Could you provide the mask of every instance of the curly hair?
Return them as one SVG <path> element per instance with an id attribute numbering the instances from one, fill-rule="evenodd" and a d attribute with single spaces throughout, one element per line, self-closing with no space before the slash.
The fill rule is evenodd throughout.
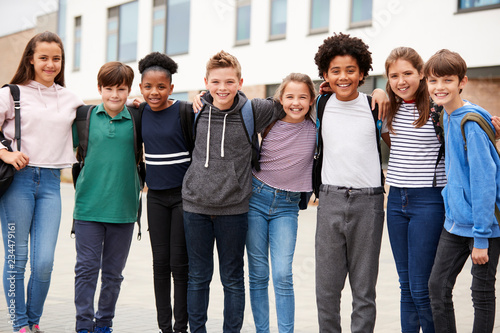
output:
<path id="1" fill-rule="evenodd" d="M 141 74 L 141 80 L 147 72 L 152 71 L 160 71 L 164 72 L 171 82 L 173 74 L 177 73 L 178 65 L 175 61 L 165 54 L 158 52 L 152 52 L 139 61 L 138 65 L 139 71 Z"/>
<path id="2" fill-rule="evenodd" d="M 362 74 L 363 74 L 363 78 L 359 83 L 359 87 L 363 84 L 365 79 L 368 75 L 368 72 L 373 69 L 372 66 L 372 60 L 371 53 L 368 49 L 368 45 L 364 43 L 361 39 L 343 33 L 335 34 L 334 35 L 325 39 L 322 45 L 319 46 L 318 51 L 315 56 L 315 62 L 318 68 L 320 78 L 324 79 L 323 74 L 328 71 L 332 59 L 333 59 L 337 56 L 342 56 L 347 55 L 351 56 L 356 60 Z"/>

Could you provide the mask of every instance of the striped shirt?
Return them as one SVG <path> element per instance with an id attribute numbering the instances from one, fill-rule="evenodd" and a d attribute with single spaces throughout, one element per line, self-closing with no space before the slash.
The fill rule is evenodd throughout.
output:
<path id="1" fill-rule="evenodd" d="M 294 192 L 307 192 L 312 191 L 312 170 L 316 136 L 316 131 L 314 123 L 308 119 L 298 123 L 290 123 L 278 120 L 267 135 L 262 144 L 260 159 L 260 163 L 261 171 L 257 172 L 254 168 L 253 174 L 260 180 L 268 185 L 277 189 Z"/>
<path id="2" fill-rule="evenodd" d="M 433 180 L 438 153 L 441 146 L 437 138 L 433 123 L 430 117 L 425 125 L 419 128 L 415 127 L 414 123 L 418 118 L 419 114 L 414 103 L 407 103 L 403 102 L 400 107 L 395 116 L 392 124 L 394 133 L 390 133 L 391 144 L 389 162 L 386 183 L 391 186 L 415 188 L 418 187 L 432 187 Z M 441 187 L 446 185 L 445 169 L 443 156 L 436 170 L 436 186 Z M 389 131 L 384 127 L 385 132 Z"/>
<path id="3" fill-rule="evenodd" d="M 171 106 L 163 110 L 157 111 L 153 111 L 147 104 L 144 110 L 142 117 L 142 136 L 145 148 L 146 178 L 147 185 L 150 189 L 157 190 L 161 190 L 170 189 L 182 186 L 184 176 L 190 164 L 191 158 L 188 150 L 186 146 L 181 126 L 179 110 L 179 101 L 175 101 Z"/>

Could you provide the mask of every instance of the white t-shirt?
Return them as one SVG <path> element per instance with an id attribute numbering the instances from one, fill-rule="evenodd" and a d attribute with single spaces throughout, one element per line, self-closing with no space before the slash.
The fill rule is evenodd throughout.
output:
<path id="1" fill-rule="evenodd" d="M 376 137 L 375 125 L 370 106 L 365 94 L 359 93 L 358 97 L 351 101 L 339 101 L 334 93 L 329 99 L 325 107 L 321 128 L 323 141 L 323 150 L 322 183 L 324 184 L 357 188 L 376 187 L 381 186 L 381 172 Z"/>

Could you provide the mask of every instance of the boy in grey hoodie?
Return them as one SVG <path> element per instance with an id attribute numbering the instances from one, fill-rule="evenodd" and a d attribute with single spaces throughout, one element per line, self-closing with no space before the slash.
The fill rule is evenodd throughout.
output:
<path id="1" fill-rule="evenodd" d="M 245 301 L 244 280 L 244 251 L 247 228 L 247 215 L 251 193 L 251 170 L 252 148 L 240 113 L 248 98 L 240 91 L 243 82 L 240 64 L 235 57 L 221 50 L 207 62 L 205 82 L 208 93 L 203 96 L 204 104 L 195 126 L 196 137 L 191 164 L 184 178 L 182 190 L 186 239 L 189 261 L 188 308 L 190 332 L 206 332 L 207 313 L 209 297 L 209 288 L 213 271 L 213 255 L 214 239 L 217 244 L 221 281 L 224 287 L 224 317 L 223 332 L 239 332 L 242 327 Z M 252 104 L 255 124 L 255 131 L 260 132 L 279 116 L 281 109 L 269 100 L 253 100 Z"/>

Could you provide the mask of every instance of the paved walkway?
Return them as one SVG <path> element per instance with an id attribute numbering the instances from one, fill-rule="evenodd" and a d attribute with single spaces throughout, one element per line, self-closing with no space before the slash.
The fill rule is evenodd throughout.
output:
<path id="1" fill-rule="evenodd" d="M 142 241 L 134 239 L 124 274 L 124 279 L 114 322 L 114 332 L 120 333 L 145 332 L 157 332 L 152 280 L 152 263 L 146 217 L 144 216 Z M 75 311 L 73 303 L 73 291 L 75 255 L 74 240 L 70 238 L 74 192 L 71 184 L 62 184 L 63 210 L 51 287 L 45 306 L 45 310 L 40 324 L 46 333 L 59 333 L 74 332 L 75 319 Z M 300 212 L 297 245 L 294 262 L 294 276 L 296 304 L 296 315 L 295 332 L 300 333 L 318 332 L 314 279 L 314 241 L 316 214 L 316 207 Z M 384 233 L 380 262 L 377 303 L 378 313 L 375 332 L 400 332 L 399 317 L 399 293 L 398 280 L 387 235 Z M 473 310 L 470 295 L 470 262 L 459 277 L 454 295 L 458 328 L 463 333 L 472 331 Z M 222 317 L 223 304 L 222 289 L 216 267 L 212 285 L 207 328 L 209 333 L 222 332 Z M 350 288 L 347 281 L 343 297 L 342 316 L 344 332 L 349 332 L 351 305 Z M 0 332 L 11 332 L 4 296 L 1 292 L 0 301 Z M 243 332 L 255 332 L 250 306 L 248 291 Z M 275 311 L 271 312 L 271 332 L 277 332 Z M 496 331 L 500 332 L 500 320 L 497 310 L 497 320 Z M 271 307 L 274 306 L 274 297 L 270 297 Z M 0 253 L 3 254 L 3 246 Z"/>

